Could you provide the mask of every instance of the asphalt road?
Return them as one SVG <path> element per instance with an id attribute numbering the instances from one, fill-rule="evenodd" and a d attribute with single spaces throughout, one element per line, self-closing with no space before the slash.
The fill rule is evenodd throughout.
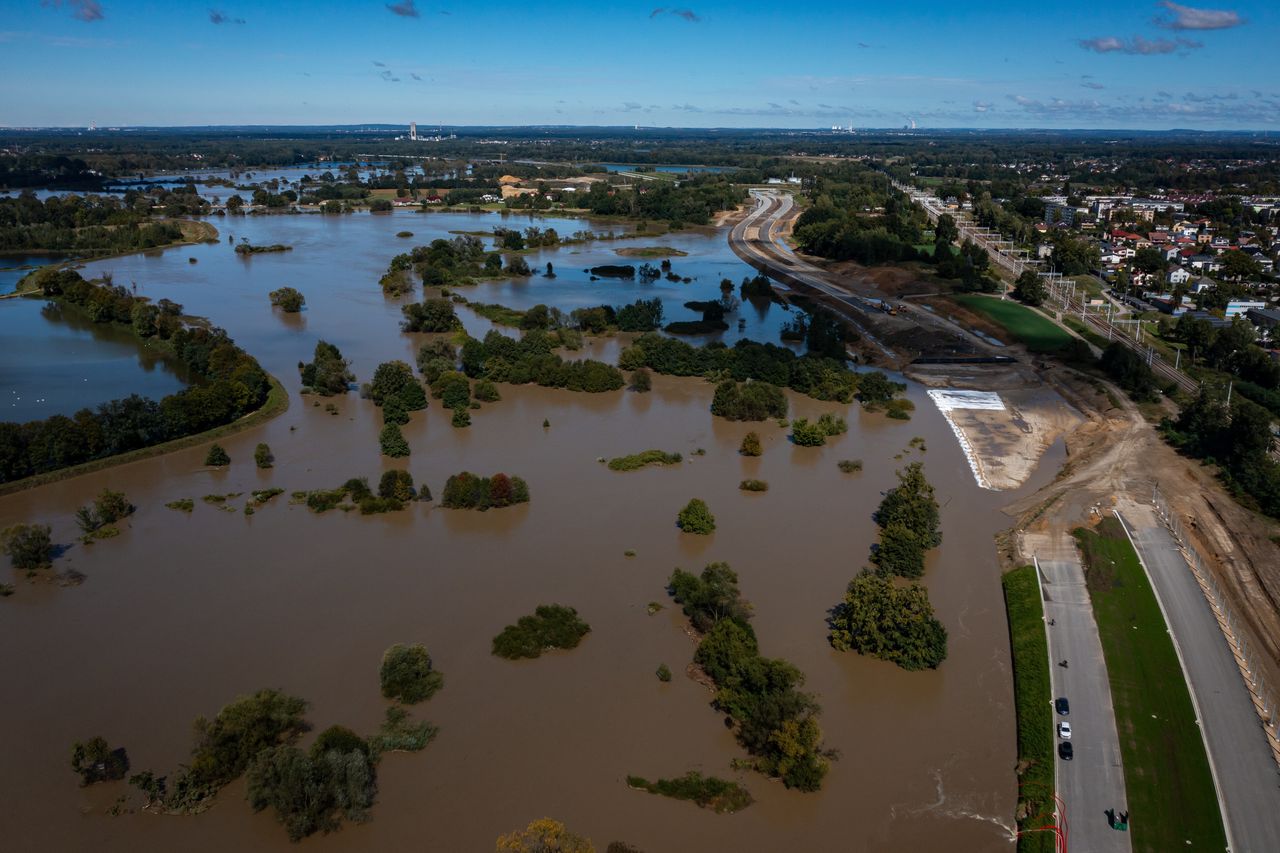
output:
<path id="1" fill-rule="evenodd" d="M 1064 720 L 1072 722 L 1074 759 L 1069 762 L 1056 757 L 1056 787 L 1064 804 L 1069 850 L 1091 853 L 1130 853 L 1130 833 L 1111 829 L 1105 811 L 1127 811 L 1124 776 L 1107 670 L 1082 567 L 1073 543 L 1066 535 L 1059 535 L 1038 550 L 1036 556 L 1042 579 L 1046 619 L 1055 623 L 1047 626 L 1054 698 L 1066 697 L 1070 704 L 1069 716 L 1054 715 L 1055 723 Z M 1056 664 L 1064 659 L 1069 663 L 1066 669 Z"/>
<path id="2" fill-rule="evenodd" d="M 1250 694 L 1214 614 L 1172 535 L 1149 506 L 1126 502 L 1121 505 L 1121 516 L 1153 585 L 1175 643 L 1193 697 L 1217 787 L 1231 850 L 1237 853 L 1280 851 L 1280 776 Z"/>

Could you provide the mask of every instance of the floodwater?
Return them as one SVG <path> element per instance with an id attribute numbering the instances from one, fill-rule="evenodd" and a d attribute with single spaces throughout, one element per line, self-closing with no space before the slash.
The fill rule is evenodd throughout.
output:
<path id="1" fill-rule="evenodd" d="M 0 421 L 22 422 L 46 418 L 55 414 L 70 415 L 81 408 L 136 393 L 157 399 L 185 387 L 180 373 L 172 364 L 138 347 L 136 338 L 125 330 L 97 325 L 73 309 L 50 306 L 42 299 L 17 298 L 0 300 L 0 338 L 5 350 L 0 362 Z M 31 267 L 50 263 L 48 258 L 0 258 L 0 293 L 9 293 Z"/>
<path id="2" fill-rule="evenodd" d="M 207 470 L 199 447 L 0 498 L 0 527 L 21 520 L 52 523 L 56 542 L 74 542 L 73 510 L 105 486 L 124 490 L 139 508 L 118 538 L 69 548 L 56 567 L 85 574 L 73 589 L 12 578 L 17 592 L 0 603 L 0 671 L 6 673 L 0 744 L 0 834 L 7 850 L 292 850 L 271 813 L 251 814 L 237 782 L 199 817 L 107 816 L 122 783 L 81 790 L 67 760 L 71 742 L 99 734 L 128 749 L 134 768 L 173 774 L 188 755 L 192 718 L 212 714 L 236 695 L 271 685 L 311 700 L 310 721 L 373 732 L 384 713 L 376 679 L 381 653 L 395 642 L 423 642 L 445 675 L 445 690 L 412 712 L 442 727 L 425 752 L 385 757 L 371 822 L 302 842 L 313 851 L 490 851 L 497 835 L 549 815 L 604 846 L 620 839 L 647 851 L 908 850 L 1009 850 L 1016 793 L 1014 717 L 1007 634 L 992 534 L 1008 525 L 998 508 L 1048 481 L 1064 454 L 1058 444 L 1022 492 L 996 494 L 979 489 L 944 419 L 914 384 L 915 417 L 906 423 L 789 394 L 793 417 L 839 411 L 851 429 L 821 449 L 793 448 L 776 424 L 733 424 L 709 415 L 711 385 L 700 380 L 655 377 L 653 392 L 592 395 L 500 385 L 504 400 L 475 411 L 470 429 L 454 430 L 436 401 L 403 429 L 414 454 L 395 463 L 378 456 L 376 410 L 353 394 L 339 400 L 336 417 L 297 395 L 296 363 L 320 335 L 340 345 L 363 379 L 386 357 L 411 358 L 417 341 L 397 331 L 398 308 L 384 303 L 376 282 L 403 226 L 423 234 L 434 216 L 246 219 L 244 236 L 295 244 L 294 253 L 239 259 L 224 244 L 164 254 L 102 262 L 152 296 L 168 296 L 223 325 L 287 385 L 291 408 L 272 422 L 223 441 L 234 462 L 228 470 Z M 802 794 L 728 765 L 744 755 L 709 704 L 711 694 L 681 674 L 694 649 L 663 589 L 673 566 L 694 570 L 719 559 L 737 569 L 764 653 L 796 663 L 821 703 L 826 745 L 841 752 L 819 794 Z M 896 468 L 921 458 L 941 500 L 944 544 L 930 556 L 925 583 L 951 638 L 949 657 L 938 671 L 915 673 L 828 647 L 823 617 L 864 562 L 876 531 L 870 516 Z M 248 518 L 200 502 L 203 494 L 325 487 L 405 465 L 438 496 L 451 473 L 507 471 L 529 481 L 531 504 L 482 514 L 419 504 L 391 516 L 315 515 L 281 497 Z M 489 641 L 503 626 L 548 601 L 573 605 L 593 628 L 580 648 L 517 664 L 490 656 Z M 692 769 L 740 779 L 758 801 L 739 815 L 719 815 L 626 788 L 625 775 L 674 776 Z M 618 473 L 596 460 L 653 447 L 686 454 L 682 466 Z M 678 533 L 674 515 L 694 495 L 707 500 L 719 526 L 709 538 Z M 303 289 L 310 307 L 295 326 L 269 311 L 265 293 L 283 283 Z M 749 428 L 761 433 L 765 455 L 747 460 L 735 451 Z M 275 468 L 259 472 L 250 460 L 260 440 L 275 451 Z M 767 494 L 742 493 L 736 483 L 749 476 L 770 482 Z M 845 457 L 865 460 L 862 474 L 842 475 L 835 463 Z M 198 504 L 190 516 L 163 507 L 186 496 Z M 661 662 L 677 673 L 665 686 L 652 673 Z M 928 452 L 905 451 L 914 436 L 925 437 Z M 650 617 L 645 604 L 656 599 L 668 608 Z M 614 340 L 587 353 L 617 351 Z"/>

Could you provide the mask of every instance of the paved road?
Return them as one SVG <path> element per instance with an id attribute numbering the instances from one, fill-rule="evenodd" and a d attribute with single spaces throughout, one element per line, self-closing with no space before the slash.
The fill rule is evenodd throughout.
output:
<path id="1" fill-rule="evenodd" d="M 1074 760 L 1056 760 L 1056 786 L 1065 806 L 1069 850 L 1091 853 L 1130 853 L 1130 833 L 1113 830 L 1107 821 L 1106 809 L 1127 810 L 1124 776 L 1106 666 L 1081 565 L 1072 540 L 1063 533 L 1036 544 L 1036 557 L 1042 577 L 1046 619 L 1056 623 L 1047 627 L 1054 697 L 1068 697 L 1071 712 L 1065 718 L 1054 713 L 1055 721 L 1069 720 L 1073 727 Z M 1066 669 L 1055 664 L 1064 658 L 1070 664 Z"/>
<path id="2" fill-rule="evenodd" d="M 793 202 L 790 194 L 778 193 L 768 190 L 752 190 L 756 207 L 731 230 L 729 237 L 730 246 L 743 260 L 770 276 L 788 285 L 817 290 L 867 315 L 878 315 L 885 294 L 869 286 L 860 286 L 861 294 L 830 280 L 827 272 L 797 257 L 780 237 L 779 224 L 793 212 Z M 984 354 L 993 354 L 999 350 L 962 327 L 916 305 L 900 302 L 896 304 L 900 314 L 918 325 L 946 330 L 952 338 L 957 332 L 965 338 L 972 349 Z M 846 313 L 846 318 L 873 344 L 891 360 L 896 354 L 863 325 Z"/>
<path id="3" fill-rule="evenodd" d="M 1160 601 L 1193 696 L 1222 805 L 1231 850 L 1240 853 L 1280 851 L 1280 777 L 1259 718 L 1226 639 L 1198 583 L 1173 538 L 1151 507 L 1124 501 L 1119 510 Z"/>

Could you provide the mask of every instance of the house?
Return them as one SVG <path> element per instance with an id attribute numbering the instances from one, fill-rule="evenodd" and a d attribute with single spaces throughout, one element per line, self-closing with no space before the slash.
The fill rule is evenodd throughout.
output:
<path id="1" fill-rule="evenodd" d="M 1248 311 L 1265 309 L 1268 303 L 1257 301 L 1229 300 L 1225 308 L 1224 313 L 1227 318 L 1231 318 L 1239 316 L 1244 316 Z"/>
<path id="2" fill-rule="evenodd" d="M 1169 284 L 1174 285 L 1182 284 L 1188 282 L 1191 278 L 1191 273 L 1184 268 L 1179 267 L 1172 270 L 1167 274 L 1166 279 Z"/>
<path id="3" fill-rule="evenodd" d="M 1246 317 L 1255 327 L 1264 332 L 1268 337 L 1274 334 L 1280 326 L 1280 310 L 1269 308 L 1251 308 L 1246 313 Z"/>
<path id="4" fill-rule="evenodd" d="M 1204 276 L 1200 276 L 1188 282 L 1188 290 L 1193 293 L 1197 294 L 1213 288 L 1217 286 L 1217 282 L 1210 278 Z"/>
<path id="5" fill-rule="evenodd" d="M 1190 256 L 1189 262 L 1192 269 L 1203 273 L 1215 272 L 1221 270 L 1221 265 L 1213 256 L 1201 254 Z"/>

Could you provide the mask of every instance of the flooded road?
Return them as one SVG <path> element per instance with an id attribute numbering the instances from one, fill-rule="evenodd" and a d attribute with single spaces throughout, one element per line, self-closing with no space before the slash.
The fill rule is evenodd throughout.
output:
<path id="1" fill-rule="evenodd" d="M 291 242 L 295 252 L 242 260 L 225 244 L 103 262 L 152 297 L 168 296 L 225 327 L 293 393 L 290 410 L 268 424 L 222 442 L 234 460 L 229 470 L 207 470 L 202 446 L 0 498 L 0 527 L 21 520 L 52 523 L 56 542 L 74 541 L 73 510 L 105 486 L 124 490 L 139 508 L 119 537 L 87 547 L 75 543 L 56 565 L 87 576 L 75 589 L 8 578 L 18 590 L 0 603 L 0 663 L 7 699 L 0 704 L 1 836 L 12 850 L 295 850 L 270 813 L 251 814 L 239 782 L 224 791 L 214 809 L 197 817 L 106 816 L 123 783 L 80 789 L 67 763 L 71 742 L 99 734 L 128 749 L 133 768 L 172 774 L 189 753 L 191 720 L 259 687 L 274 686 L 311 700 L 310 722 L 372 732 L 384 714 L 377 679 L 381 654 L 393 642 L 424 642 L 445 677 L 445 689 L 413 713 L 442 727 L 425 752 L 385 757 L 371 823 L 302 842 L 312 850 L 491 851 L 496 835 L 548 815 L 604 846 L 619 839 L 646 850 L 1011 850 L 1016 758 L 1007 633 L 992 535 L 1009 524 L 998 508 L 1046 483 L 1063 459 L 1060 442 L 1021 491 L 996 494 L 979 488 L 944 418 L 914 384 L 915 418 L 905 423 L 788 393 L 793 417 L 838 411 L 850 429 L 820 449 L 794 448 L 775 424 L 733 424 L 709 415 L 710 383 L 655 376 L 653 393 L 588 394 L 501 385 L 503 400 L 474 412 L 470 429 L 456 430 L 436 401 L 403 429 L 413 455 L 395 464 L 379 456 L 377 410 L 351 393 L 335 417 L 297 396 L 297 363 L 321 336 L 339 345 L 365 380 L 379 360 L 412 357 L 416 342 L 398 332 L 399 307 L 382 299 L 376 280 L 391 254 L 408 248 L 393 232 L 446 214 L 413 217 L 272 217 L 235 224 L 252 242 Z M 717 559 L 731 563 L 752 603 L 762 652 L 797 664 L 821 704 L 826 745 L 841 752 L 819 794 L 798 793 L 728 764 L 744 757 L 703 688 L 681 675 L 694 650 L 663 587 L 674 566 L 695 570 Z M 824 617 L 865 561 L 877 531 L 870 517 L 898 467 L 922 458 L 942 506 L 943 545 L 929 556 L 925 582 L 950 638 L 949 657 L 937 672 L 913 673 L 828 647 Z M 389 516 L 315 515 L 281 497 L 249 517 L 201 503 L 200 496 L 276 486 L 289 490 L 325 487 L 405 465 L 439 497 L 446 476 L 462 470 L 519 474 L 530 483 L 531 504 L 480 514 L 421 504 Z M 550 601 L 574 606 L 593 629 L 579 648 L 516 664 L 489 655 L 490 638 L 515 619 Z M 740 779 L 758 802 L 726 817 L 626 788 L 626 774 L 672 777 L 691 769 Z M 679 467 L 613 473 L 596 460 L 652 448 L 685 453 Z M 693 496 L 705 498 L 718 522 L 712 537 L 679 534 L 674 515 Z M 268 310 L 265 292 L 285 283 L 304 291 L 309 308 L 295 326 Z M 762 435 L 764 456 L 746 459 L 735 451 L 750 428 Z M 275 469 L 258 471 L 250 460 L 260 440 L 275 451 Z M 737 483 L 748 476 L 769 481 L 767 494 L 740 493 Z M 327 240 L 343 258 L 316 259 L 309 248 Z M 467 297 L 488 302 L 505 285 L 480 285 Z M 165 501 L 196 498 L 191 516 L 164 508 Z M 862 474 L 841 474 L 837 460 L 862 458 Z M 652 674 L 661 662 L 677 673 L 669 685 Z M 905 451 L 915 435 L 924 437 L 928 452 Z M 617 350 L 611 341 L 586 350 L 593 355 Z M 657 600 L 667 608 L 650 617 L 645 604 Z"/>

